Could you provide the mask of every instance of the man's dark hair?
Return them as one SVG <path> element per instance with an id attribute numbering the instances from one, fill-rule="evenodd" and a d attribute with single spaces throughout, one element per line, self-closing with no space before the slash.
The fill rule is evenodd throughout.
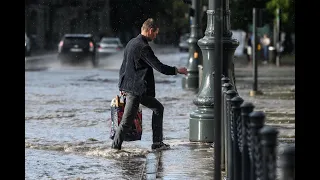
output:
<path id="1" fill-rule="evenodd" d="M 154 32 L 155 31 L 158 29 L 158 26 L 155 22 L 153 18 L 148 18 L 143 24 L 141 28 L 141 30 L 148 30 L 152 28 Z"/>

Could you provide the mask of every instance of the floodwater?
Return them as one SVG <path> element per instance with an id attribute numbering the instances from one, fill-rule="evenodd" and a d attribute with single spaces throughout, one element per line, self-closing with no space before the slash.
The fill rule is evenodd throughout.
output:
<path id="1" fill-rule="evenodd" d="M 100 65 L 97 69 L 86 63 L 77 65 L 63 66 L 54 58 L 27 62 L 25 74 L 25 179 L 30 180 L 77 180 L 84 179 L 88 180 L 95 179 L 110 180 L 117 179 L 142 179 L 142 174 L 145 164 L 146 156 L 150 151 L 152 139 L 151 121 L 152 111 L 142 106 L 143 116 L 143 135 L 141 141 L 124 142 L 122 151 L 115 151 L 110 148 L 112 142 L 109 138 L 110 122 L 110 102 L 118 93 L 118 72 L 122 59 L 122 53 L 109 56 L 100 60 Z M 188 144 L 189 132 L 189 114 L 197 108 L 193 103 L 197 93 L 183 90 L 181 83 L 182 75 L 168 76 L 155 72 L 156 88 L 156 97 L 164 106 L 164 140 L 181 153 L 177 155 L 174 151 L 165 151 L 161 157 L 172 161 L 164 161 L 160 169 L 160 177 L 171 179 L 165 175 L 171 173 L 171 177 L 176 177 L 188 167 L 190 172 L 183 174 L 193 179 L 196 168 L 187 163 L 175 168 L 175 162 L 179 161 L 185 157 L 196 158 L 186 150 L 191 148 Z M 249 97 L 252 75 L 241 68 L 236 71 L 237 79 L 237 89 L 242 98 L 253 103 L 257 107 L 254 109 L 266 111 L 267 117 L 267 123 L 273 123 L 280 118 L 285 122 L 290 120 L 294 122 L 295 107 L 294 100 L 294 78 L 288 78 L 293 74 L 285 75 L 274 74 L 274 78 L 280 81 L 276 84 L 270 84 L 267 78 L 262 75 L 259 79 L 259 89 L 264 90 L 265 96 Z M 186 66 L 188 53 L 170 52 L 170 49 L 156 54 L 160 60 L 166 64 L 174 66 Z M 200 165 L 210 168 L 202 172 L 203 177 L 212 175 L 212 151 L 205 150 L 195 149 L 196 156 L 202 158 L 209 163 Z M 292 123 L 280 127 L 280 135 L 294 136 L 294 127 Z M 272 68 L 264 71 L 272 73 Z M 284 96 L 276 94 L 282 92 Z"/>
<path id="2" fill-rule="evenodd" d="M 100 67 L 92 68 L 90 64 L 86 64 L 63 66 L 55 59 L 37 60 L 33 62 L 26 62 L 28 67 L 25 74 L 25 179 L 127 179 L 140 179 L 145 161 L 145 156 L 150 150 L 152 140 L 151 121 L 152 112 L 143 107 L 143 136 L 141 141 L 123 142 L 123 151 L 117 152 L 110 148 L 112 142 L 109 138 L 110 122 L 110 102 L 118 93 L 118 71 L 122 57 L 120 53 L 101 60 Z M 157 97 L 165 107 L 164 128 L 165 138 L 187 138 L 188 116 L 193 104 L 188 99 L 194 92 L 185 92 L 181 90 L 181 76 L 166 76 L 156 73 L 156 79 Z M 163 62 L 172 65 L 181 65 L 181 57 L 186 54 L 159 55 L 158 58 L 164 58 Z M 169 122 L 180 119 L 182 124 Z M 176 106 L 181 110 L 176 114 Z M 179 128 L 185 131 L 180 132 Z"/>

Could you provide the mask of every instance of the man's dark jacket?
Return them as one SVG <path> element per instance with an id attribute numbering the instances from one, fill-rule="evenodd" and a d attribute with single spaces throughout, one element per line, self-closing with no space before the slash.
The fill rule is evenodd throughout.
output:
<path id="1" fill-rule="evenodd" d="M 124 52 L 124 56 L 122 64 L 119 73 L 119 90 L 131 93 L 135 95 L 140 96 L 145 95 L 155 97 L 155 84 L 154 77 L 153 68 L 163 74 L 170 75 L 176 75 L 177 71 L 175 67 L 169 66 L 164 64 L 160 62 L 158 58 L 155 56 L 153 51 L 149 45 L 146 37 L 140 34 L 138 36 L 130 40 L 126 46 Z"/>

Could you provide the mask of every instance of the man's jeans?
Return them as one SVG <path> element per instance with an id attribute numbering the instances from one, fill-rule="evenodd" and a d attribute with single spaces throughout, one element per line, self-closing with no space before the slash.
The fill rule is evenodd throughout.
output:
<path id="1" fill-rule="evenodd" d="M 124 139 L 124 136 L 127 132 L 131 126 L 137 113 L 139 108 L 139 104 L 141 104 L 147 107 L 153 111 L 152 118 L 153 143 L 160 142 L 162 142 L 163 138 L 163 116 L 164 108 L 162 104 L 155 98 L 150 96 L 137 96 L 133 95 L 130 93 L 126 93 L 126 103 L 123 116 L 121 122 L 118 127 L 113 140 L 112 146 L 120 149 Z"/>

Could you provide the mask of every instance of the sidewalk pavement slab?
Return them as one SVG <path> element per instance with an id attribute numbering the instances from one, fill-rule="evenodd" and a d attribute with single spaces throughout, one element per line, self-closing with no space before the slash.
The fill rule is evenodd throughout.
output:
<path id="1" fill-rule="evenodd" d="M 294 87 L 295 83 L 294 70 L 294 66 L 277 67 L 272 65 L 262 66 L 259 69 L 259 77 L 258 86 L 265 94 L 259 96 L 251 97 L 249 96 L 249 92 L 252 87 L 252 67 L 235 67 L 236 75 L 240 74 L 241 76 L 236 78 L 237 88 L 241 97 L 246 101 L 252 102 L 255 106 L 255 110 L 260 110 L 266 113 L 266 125 L 269 125 L 279 130 L 278 143 L 277 151 L 281 145 L 295 143 L 295 116 L 295 96 Z M 214 159 L 212 143 L 199 143 L 191 142 L 187 139 L 173 139 L 169 140 L 165 140 L 165 142 L 171 145 L 172 149 L 159 152 L 155 157 L 159 159 L 147 161 L 147 165 L 153 170 L 149 170 L 148 176 L 143 176 L 146 180 L 155 179 L 171 179 L 213 180 L 214 170 Z M 279 177 L 280 170 L 277 164 L 277 177 Z M 223 180 L 225 177 L 224 172 L 220 172 Z M 154 170 L 157 166 L 157 172 L 155 176 Z M 284 98 L 278 98 L 284 95 Z M 287 93 L 291 96 L 286 96 Z M 151 164 L 158 162 L 158 164 Z"/>

